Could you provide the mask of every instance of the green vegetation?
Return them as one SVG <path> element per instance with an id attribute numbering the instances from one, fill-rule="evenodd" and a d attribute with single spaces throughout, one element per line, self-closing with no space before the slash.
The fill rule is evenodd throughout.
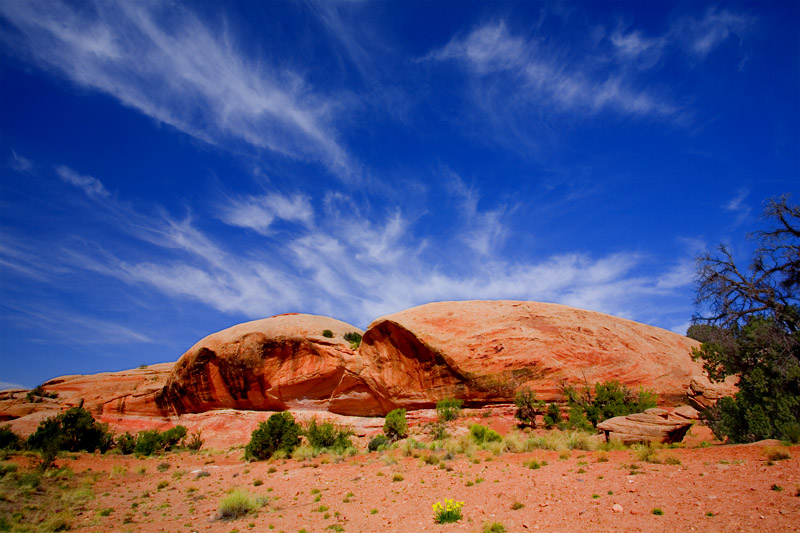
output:
<path id="1" fill-rule="evenodd" d="M 379 434 L 371 439 L 368 445 L 368 451 L 371 452 L 378 451 L 385 448 L 391 441 L 387 436 L 383 434 Z"/>
<path id="2" fill-rule="evenodd" d="M 332 450 L 341 451 L 352 447 L 351 437 L 355 434 L 352 428 L 340 426 L 328 421 L 317 422 L 316 418 L 312 418 L 308 423 L 303 432 L 307 439 L 310 446 L 317 451 L 325 449 Z"/>
<path id="3" fill-rule="evenodd" d="M 117 449 L 123 454 L 133 454 L 148 456 L 158 453 L 163 453 L 183 446 L 187 430 L 184 426 L 179 425 L 162 432 L 158 430 L 144 430 L 135 435 L 128 433 L 118 436 L 115 443 Z"/>
<path id="4" fill-rule="evenodd" d="M 637 394 L 615 380 L 595 384 L 593 390 L 586 386 L 581 392 L 571 385 L 564 385 L 562 391 L 570 406 L 569 425 L 578 429 L 590 429 L 594 427 L 600 422 L 609 418 L 645 411 L 647 409 L 655 407 L 657 403 L 657 397 L 655 393 L 640 389 Z"/>
<path id="5" fill-rule="evenodd" d="M 328 329 L 324 329 L 322 333 L 322 336 L 328 338 L 333 338 L 334 335 L 332 331 Z"/>
<path id="6" fill-rule="evenodd" d="M 699 258 L 697 302 L 699 309 L 687 334 L 702 343 L 700 349 L 694 351 L 694 356 L 702 360 L 711 379 L 721 381 L 729 376 L 738 375 L 738 392 L 732 397 L 722 398 L 712 407 L 701 413 L 703 419 L 719 439 L 727 438 L 732 442 L 751 442 L 771 438 L 800 442 L 800 300 L 797 293 L 800 288 L 800 206 L 788 204 L 789 195 L 769 201 L 763 216 L 769 222 L 770 228 L 749 235 L 759 244 L 746 270 L 736 265 L 730 250 L 721 244 L 716 255 L 706 254 Z"/>
<path id="7" fill-rule="evenodd" d="M 460 416 L 461 410 L 463 404 L 462 400 L 458 399 L 447 398 L 437 402 L 436 407 L 438 417 L 440 422 L 447 422 L 455 420 Z"/>
<path id="8" fill-rule="evenodd" d="M 344 340 L 350 343 L 351 348 L 354 350 L 358 349 L 362 341 L 362 335 L 357 332 L 350 332 L 343 335 Z"/>
<path id="9" fill-rule="evenodd" d="M 251 435 L 251 439 L 245 449 L 245 458 L 257 460 L 266 460 L 273 456 L 276 452 L 280 451 L 288 455 L 299 445 L 302 428 L 295 421 L 289 412 L 274 413 L 266 422 L 261 422 L 258 427 Z"/>
<path id="10" fill-rule="evenodd" d="M 53 399 L 58 397 L 58 394 L 54 392 L 49 392 L 45 391 L 42 385 L 38 385 L 38 386 L 31 390 L 26 394 L 26 400 L 31 403 L 37 403 L 41 402 L 43 398 L 48 398 Z"/>
<path id="11" fill-rule="evenodd" d="M 41 422 L 36 431 L 28 439 L 27 443 L 29 448 L 40 451 L 44 467 L 50 467 L 59 450 L 95 452 L 95 450 L 106 451 L 113 442 L 113 438 L 106 425 L 97 423 L 88 411 L 79 407 L 74 407 L 62 413 Z"/>
<path id="12" fill-rule="evenodd" d="M 560 409 L 558 405 L 554 403 L 548 404 L 546 412 L 543 418 L 543 423 L 547 429 L 551 429 L 558 426 L 562 424 L 563 420 Z"/>
<path id="13" fill-rule="evenodd" d="M 434 518 L 435 522 L 439 524 L 456 522 L 462 518 L 462 509 L 464 505 L 464 502 L 458 502 L 451 499 L 445 499 L 444 502 L 437 502 L 433 504 Z"/>
<path id="14" fill-rule="evenodd" d="M 13 432 L 9 426 L 0 426 L 0 450 L 17 450 L 21 448 L 24 442 L 18 435 Z"/>
<path id="15" fill-rule="evenodd" d="M 220 520 L 234 520 L 255 512 L 257 511 L 260 505 L 257 499 L 248 492 L 238 489 L 234 489 L 220 501 L 217 515 Z"/>
<path id="16" fill-rule="evenodd" d="M 506 528 L 502 523 L 498 522 L 494 522 L 492 523 L 483 525 L 482 533 L 506 533 Z"/>
<path id="17" fill-rule="evenodd" d="M 652 511 L 652 514 L 655 515 L 659 515 L 659 516 L 664 514 L 664 512 L 662 509 L 658 508 L 654 508 Z"/>
<path id="18" fill-rule="evenodd" d="M 488 442 L 500 442 L 504 439 L 497 432 L 482 425 L 478 424 L 474 424 L 470 426 L 470 434 L 477 445 L 481 445 Z"/>
<path id="19" fill-rule="evenodd" d="M 406 409 L 401 408 L 393 410 L 386 415 L 383 429 L 385 436 L 394 441 L 407 437 L 407 432 Z"/>
<path id="20" fill-rule="evenodd" d="M 536 419 L 537 415 L 541 414 L 542 402 L 536 399 L 536 393 L 529 388 L 526 387 L 516 392 L 515 403 L 517 410 L 514 416 L 520 420 L 521 424 L 536 428 Z"/>

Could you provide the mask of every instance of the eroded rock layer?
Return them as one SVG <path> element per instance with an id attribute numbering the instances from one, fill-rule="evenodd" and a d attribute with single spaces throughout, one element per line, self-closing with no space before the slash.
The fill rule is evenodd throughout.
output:
<path id="1" fill-rule="evenodd" d="M 293 408 L 314 408 L 342 414 L 371 414 L 380 411 L 373 394 L 359 375 L 363 367 L 360 356 L 343 337 L 350 332 L 364 333 L 358 328 L 331 318 L 311 315 L 289 314 L 240 324 L 204 338 L 183 354 L 176 364 L 164 388 L 155 397 L 160 409 L 176 414 L 202 412 L 214 409 L 231 409 L 277 411 Z M 331 338 L 322 334 L 330 330 Z"/>
<path id="2" fill-rule="evenodd" d="M 424 408 L 446 397 L 460 398 L 473 403 L 512 401 L 517 388 L 528 386 L 543 400 L 556 400 L 562 383 L 581 385 L 615 379 L 635 390 L 642 387 L 656 391 L 664 404 L 681 404 L 692 377 L 703 371 L 691 358 L 691 348 L 700 344 L 683 336 L 658 328 L 603 314 L 555 304 L 512 301 L 464 301 L 431 303 L 380 318 L 368 327 L 360 349 L 366 367 L 361 374 L 378 397 L 391 401 L 390 407 Z"/>

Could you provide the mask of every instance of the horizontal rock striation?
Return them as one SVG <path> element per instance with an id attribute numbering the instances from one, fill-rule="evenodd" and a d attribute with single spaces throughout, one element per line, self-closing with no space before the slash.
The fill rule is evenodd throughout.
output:
<path id="1" fill-rule="evenodd" d="M 380 318 L 367 328 L 360 350 L 366 368 L 361 372 L 365 380 L 383 401 L 391 401 L 390 407 L 426 408 L 447 397 L 460 398 L 471 404 L 512 401 L 517 390 L 524 386 L 530 387 L 541 398 L 549 401 L 560 399 L 560 388 L 563 383 L 582 385 L 614 379 L 635 390 L 642 387 L 656 391 L 662 403 L 677 404 L 684 401 L 687 387 L 692 377 L 702 373 L 702 368 L 691 357 L 691 349 L 700 345 L 695 341 L 662 329 L 599 313 L 556 304 L 512 301 L 463 301 L 431 303 Z"/>
<path id="2" fill-rule="evenodd" d="M 290 314 L 240 324 L 206 337 L 189 349 L 177 362 L 165 386 L 154 398 L 160 409 L 176 414 L 197 413 L 215 409 L 231 409 L 277 411 L 289 409 L 319 409 L 341 414 L 368 415 L 382 411 L 373 394 L 359 374 L 362 368 L 361 357 L 343 337 L 350 332 L 364 333 L 360 329 L 332 318 L 312 315 Z M 327 330 L 333 335 L 329 338 L 322 334 Z"/>

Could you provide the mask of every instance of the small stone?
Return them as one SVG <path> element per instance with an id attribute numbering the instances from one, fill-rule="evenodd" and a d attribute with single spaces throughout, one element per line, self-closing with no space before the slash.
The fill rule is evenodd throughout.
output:
<path id="1" fill-rule="evenodd" d="M 612 511 L 615 513 L 620 513 L 624 511 L 623 507 L 619 504 L 617 503 L 612 506 Z"/>

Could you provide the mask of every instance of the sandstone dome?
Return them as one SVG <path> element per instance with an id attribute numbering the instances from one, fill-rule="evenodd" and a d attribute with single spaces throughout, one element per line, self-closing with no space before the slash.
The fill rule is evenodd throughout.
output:
<path id="1" fill-rule="evenodd" d="M 377 397 L 389 398 L 393 406 L 412 408 L 430 407 L 442 398 L 451 397 L 474 403 L 512 401 L 518 387 L 529 386 L 541 399 L 556 400 L 561 383 L 581 385 L 615 379 L 635 390 L 642 387 L 656 391 L 661 403 L 680 403 L 693 376 L 702 374 L 702 367 L 691 359 L 691 348 L 700 345 L 696 341 L 663 329 L 600 313 L 557 304 L 517 301 L 459 301 L 431 303 L 379 318 L 369 325 L 360 349 L 366 368 L 362 373 Z"/>
<path id="2" fill-rule="evenodd" d="M 278 411 L 293 408 L 306 408 L 342 412 L 380 411 L 359 375 L 362 369 L 361 357 L 343 337 L 350 332 L 364 333 L 359 328 L 329 317 L 303 314 L 286 314 L 240 324 L 205 337 L 184 353 L 176 363 L 166 384 L 155 400 L 163 410 L 177 414 L 229 408 L 237 409 Z M 323 335 L 325 329 L 333 333 L 330 338 Z"/>

